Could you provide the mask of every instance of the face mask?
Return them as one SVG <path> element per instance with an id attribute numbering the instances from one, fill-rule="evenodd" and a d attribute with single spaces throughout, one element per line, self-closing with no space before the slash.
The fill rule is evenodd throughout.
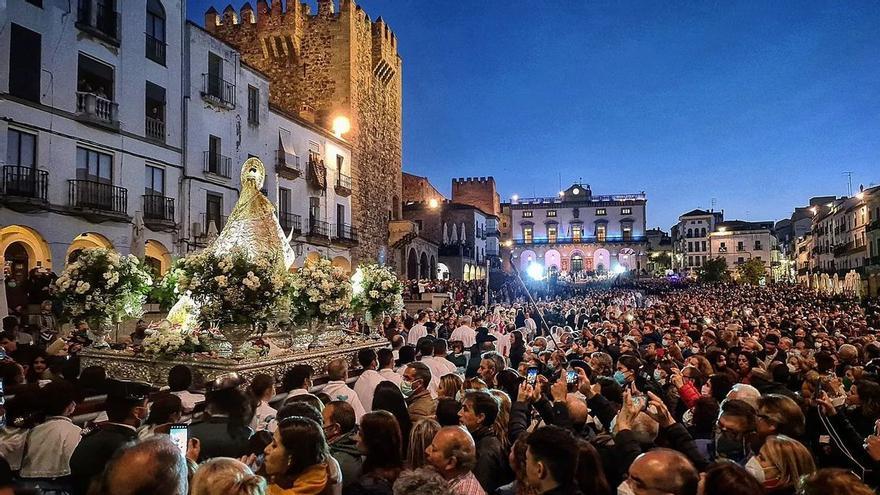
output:
<path id="1" fill-rule="evenodd" d="M 667 339 L 662 339 L 662 345 L 663 347 L 667 347 L 670 346 L 671 342 Z"/>
<path id="2" fill-rule="evenodd" d="M 542 350 L 538 347 L 533 347 L 532 350 L 533 353 L 536 354 L 540 353 L 541 351 Z"/>
<path id="3" fill-rule="evenodd" d="M 653 378 L 654 380 L 663 384 L 665 381 L 661 374 L 661 370 L 655 369 L 653 373 Z"/>
<path id="4" fill-rule="evenodd" d="M 403 380 L 400 384 L 400 388 L 402 393 L 406 398 L 410 397 L 413 393 L 413 387 L 411 383 L 405 380 Z"/>
<path id="5" fill-rule="evenodd" d="M 691 350 L 692 354 L 699 354 L 700 350 L 699 347 L 692 347 Z"/>
<path id="6" fill-rule="evenodd" d="M 459 402 L 461 402 L 463 398 L 463 391 L 460 390 L 456 392 L 455 396 L 455 400 Z"/>
<path id="7" fill-rule="evenodd" d="M 616 382 L 620 385 L 622 386 L 626 385 L 627 381 L 626 376 L 626 374 L 619 370 L 614 373 L 613 377 Z"/>
<path id="8" fill-rule="evenodd" d="M 617 488 L 617 495 L 634 495 L 633 491 L 629 484 L 628 480 L 624 480 Z"/>
<path id="9" fill-rule="evenodd" d="M 796 368 L 798 367 L 793 364 L 789 363 L 787 366 L 789 370 L 790 373 L 793 374 L 797 373 L 798 369 Z"/>
<path id="10" fill-rule="evenodd" d="M 757 459 L 757 457 L 753 456 L 749 460 L 744 467 L 759 483 L 763 484 L 765 481 L 765 477 L 764 470 L 760 463 Z"/>
<path id="11" fill-rule="evenodd" d="M 715 450 L 716 458 L 725 458 L 737 463 L 740 463 L 746 459 L 747 454 L 744 440 L 737 440 L 719 432 L 715 434 Z"/>

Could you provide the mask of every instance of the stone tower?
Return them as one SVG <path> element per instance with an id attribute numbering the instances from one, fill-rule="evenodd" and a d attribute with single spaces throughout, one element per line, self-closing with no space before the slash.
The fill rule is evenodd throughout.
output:
<path id="1" fill-rule="evenodd" d="M 337 10 L 334 0 L 317 0 L 318 12 L 313 14 L 309 5 L 295 0 L 288 0 L 284 10 L 281 0 L 256 0 L 256 12 L 248 2 L 237 12 L 229 6 L 220 15 L 212 7 L 205 15 L 205 29 L 239 50 L 243 61 L 267 74 L 270 79 L 270 103 L 329 130 L 336 116 L 349 117 L 352 129 L 343 137 L 352 143 L 352 216 L 360 231 L 360 244 L 353 252 L 354 261 L 377 258 L 380 252 L 385 252 L 389 264 L 393 263 L 393 253 L 387 249 L 389 219 L 400 219 L 402 162 L 401 59 L 397 54 L 397 38 L 380 16 L 374 21 L 352 0 L 341 0 Z"/>
<path id="2" fill-rule="evenodd" d="M 497 192 L 494 178 L 490 176 L 488 177 L 478 177 L 458 178 L 452 179 L 452 201 L 456 203 L 466 204 L 480 209 L 486 213 L 497 216 L 501 215 L 500 197 Z"/>

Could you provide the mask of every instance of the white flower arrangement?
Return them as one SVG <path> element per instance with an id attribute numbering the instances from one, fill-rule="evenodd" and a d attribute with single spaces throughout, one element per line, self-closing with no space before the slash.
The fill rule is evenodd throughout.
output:
<path id="1" fill-rule="evenodd" d="M 352 291 L 352 287 L 344 272 L 341 268 L 333 266 L 327 258 L 322 258 L 317 260 L 308 262 L 292 276 L 290 307 L 291 318 L 295 323 L 303 324 L 313 320 L 328 323 L 333 323 L 340 319 L 350 307 Z"/>
<path id="2" fill-rule="evenodd" d="M 266 322 L 276 317 L 278 312 L 288 294 L 290 283 L 290 275 L 278 271 L 277 267 L 282 265 L 264 256 L 251 261 L 244 249 L 235 249 L 229 253 L 219 254 L 203 252 L 180 260 L 176 274 L 178 293 L 188 295 L 199 310 L 199 320 L 205 328 L 219 326 L 226 323 L 251 323 Z"/>
<path id="3" fill-rule="evenodd" d="M 354 278 L 356 289 L 353 304 L 357 310 L 368 313 L 374 317 L 384 313 L 394 314 L 400 312 L 404 305 L 402 296 L 403 285 L 392 270 L 387 267 L 376 264 L 367 264 L 359 267 Z"/>
<path id="4" fill-rule="evenodd" d="M 166 320 L 146 331 L 148 334 L 142 342 L 144 353 L 169 357 L 175 357 L 182 353 L 194 353 L 204 349 L 196 330 L 187 330 Z"/>
<path id="5" fill-rule="evenodd" d="M 71 321 L 83 320 L 99 324 L 111 324 L 127 318 L 137 318 L 143 314 L 143 305 L 153 283 L 151 276 L 138 258 L 132 255 L 122 256 L 114 251 L 102 248 L 88 248 L 81 251 L 76 261 L 69 263 L 54 284 L 53 292 L 63 308 L 64 316 Z"/>

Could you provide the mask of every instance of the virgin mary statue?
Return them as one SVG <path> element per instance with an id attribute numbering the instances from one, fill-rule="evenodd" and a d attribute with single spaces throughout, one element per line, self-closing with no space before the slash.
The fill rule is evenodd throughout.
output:
<path id="1" fill-rule="evenodd" d="M 288 271 L 295 261 L 295 254 L 278 220 L 274 206 L 261 191 L 265 181 L 265 168 L 260 159 L 252 157 L 244 162 L 241 172 L 241 194 L 226 223 L 218 237 L 206 248 L 206 252 L 212 252 L 219 255 L 229 252 L 237 247 L 243 249 L 251 260 L 262 258 L 278 260 L 278 271 Z"/>

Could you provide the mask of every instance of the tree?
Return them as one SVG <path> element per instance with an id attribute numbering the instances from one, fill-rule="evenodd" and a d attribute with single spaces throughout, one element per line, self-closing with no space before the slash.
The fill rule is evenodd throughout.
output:
<path id="1" fill-rule="evenodd" d="M 664 274 L 666 270 L 672 268 L 672 258 L 670 252 L 655 252 L 650 255 L 650 260 L 654 267 L 654 272 L 660 274 Z"/>
<path id="2" fill-rule="evenodd" d="M 741 283 L 751 285 L 757 285 L 765 275 L 765 270 L 764 263 L 760 260 L 752 258 L 745 262 L 740 264 L 737 268 L 737 272 Z"/>
<path id="3" fill-rule="evenodd" d="M 710 259 L 705 262 L 701 268 L 699 276 L 701 281 L 706 282 L 720 282 L 725 281 L 729 278 L 727 261 L 722 256 L 714 259 Z"/>

